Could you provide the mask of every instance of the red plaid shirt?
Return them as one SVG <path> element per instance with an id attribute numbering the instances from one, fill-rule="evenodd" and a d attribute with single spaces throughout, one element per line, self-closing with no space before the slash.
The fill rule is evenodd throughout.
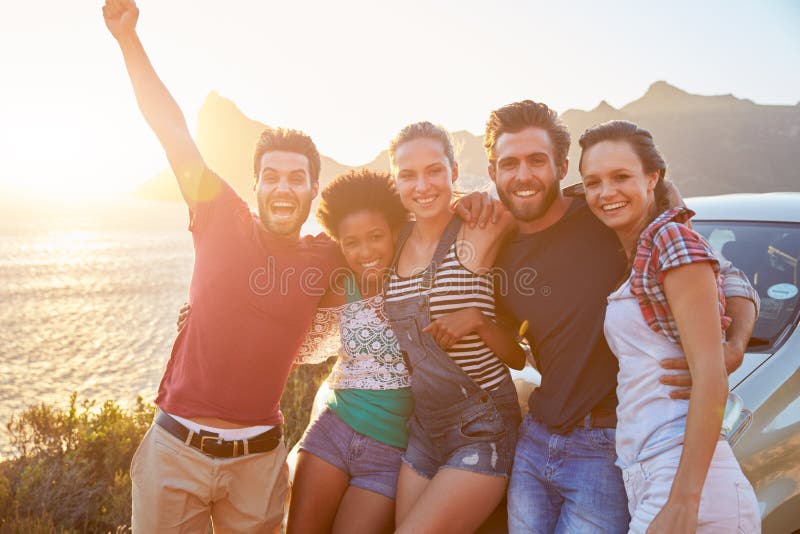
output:
<path id="1" fill-rule="evenodd" d="M 680 343 L 679 332 L 663 289 L 663 280 L 667 271 L 680 266 L 698 262 L 710 262 L 717 279 L 718 295 L 722 330 L 726 331 L 732 320 L 725 315 L 725 300 L 722 281 L 719 272 L 719 262 L 711 247 L 704 238 L 683 224 L 696 214 L 687 208 L 677 207 L 662 213 L 643 231 L 638 242 L 631 280 L 631 291 L 637 298 L 644 318 L 652 330 L 665 336 L 674 343 Z"/>

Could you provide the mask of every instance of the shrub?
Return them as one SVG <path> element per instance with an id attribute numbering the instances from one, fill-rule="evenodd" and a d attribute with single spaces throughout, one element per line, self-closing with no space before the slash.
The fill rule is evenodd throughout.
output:
<path id="1" fill-rule="evenodd" d="M 313 401 L 318 388 L 329 374 L 335 360 L 333 359 L 326 363 L 315 365 L 305 365 L 299 366 L 290 374 L 284 394 L 281 400 L 281 407 L 285 420 L 284 431 L 287 449 L 291 448 L 301 437 L 309 421 Z"/>
<path id="2" fill-rule="evenodd" d="M 93 400 L 78 401 L 77 394 L 73 393 L 65 409 L 41 403 L 12 416 L 6 426 L 10 442 L 15 452 L 15 456 L 0 463 L 0 533 L 36 534 L 40 533 L 105 532 L 121 533 L 129 531 L 131 513 L 131 483 L 129 471 L 133 454 L 153 419 L 155 407 L 139 398 L 131 409 L 124 409 L 110 399 L 99 405 Z M 291 374 L 282 402 L 282 407 L 287 423 L 284 428 L 288 448 L 298 440 L 306 426 L 314 396 L 319 385 L 330 372 L 331 364 L 303 366 Z"/>
<path id="3" fill-rule="evenodd" d="M 99 405 L 89 400 L 79 402 L 74 392 L 67 408 L 63 409 L 43 404 L 29 407 L 20 414 L 12 416 L 7 426 L 10 442 L 18 454 L 0 465 L 0 523 L 4 532 L 60 532 L 73 530 L 83 532 L 114 532 L 130 523 L 130 480 L 128 472 L 134 451 L 152 420 L 155 408 L 139 398 L 130 410 L 123 409 L 112 400 Z"/>

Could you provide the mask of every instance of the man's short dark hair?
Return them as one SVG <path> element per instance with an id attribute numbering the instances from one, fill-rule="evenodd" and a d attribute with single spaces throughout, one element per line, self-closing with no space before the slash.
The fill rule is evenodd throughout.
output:
<path id="1" fill-rule="evenodd" d="M 391 229 L 396 230 L 409 219 L 408 212 L 402 204 L 390 174 L 361 169 L 362 170 L 351 170 L 334 178 L 320 193 L 320 202 L 317 212 L 317 218 L 326 233 L 334 238 L 338 238 L 340 222 L 347 216 L 362 211 L 369 211 L 381 214 L 385 217 Z"/>
<path id="2" fill-rule="evenodd" d="M 312 184 L 318 182 L 321 166 L 320 155 L 315 145 L 309 136 L 299 130 L 267 127 L 261 134 L 256 144 L 254 154 L 254 176 L 257 182 L 263 154 L 272 151 L 281 151 L 297 153 L 307 157 L 309 164 L 310 180 Z"/>
<path id="3" fill-rule="evenodd" d="M 557 113 L 546 105 L 529 100 L 525 100 L 507 105 L 492 111 L 485 127 L 484 147 L 491 166 L 495 164 L 495 157 L 494 148 L 499 137 L 505 133 L 517 133 L 527 128 L 534 127 L 547 131 L 554 148 L 555 165 L 560 165 L 567 157 L 571 141 L 569 131 L 565 123 L 558 117 Z"/>

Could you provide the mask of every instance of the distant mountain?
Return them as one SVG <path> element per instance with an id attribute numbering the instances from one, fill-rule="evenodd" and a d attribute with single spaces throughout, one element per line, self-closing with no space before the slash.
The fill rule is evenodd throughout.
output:
<path id="1" fill-rule="evenodd" d="M 566 111 L 562 116 L 573 134 L 570 177 L 578 179 L 577 164 L 580 152 L 576 139 L 585 128 L 603 121 L 617 119 L 631 120 L 650 130 L 668 163 L 668 173 L 678 185 L 685 196 L 742 192 L 759 192 L 800 190 L 800 106 L 781 106 L 761 105 L 729 95 L 709 96 L 693 95 L 661 81 L 652 84 L 644 96 L 617 110 L 606 104 L 588 112 L 573 110 Z"/>
<path id="2" fill-rule="evenodd" d="M 650 130 L 669 165 L 668 175 L 676 182 L 685 196 L 739 192 L 758 192 L 800 190 L 800 105 L 792 106 L 761 105 L 729 95 L 707 96 L 690 94 L 663 81 L 653 83 L 642 97 L 617 110 L 604 100 L 592 111 L 568 110 L 561 115 L 572 133 L 573 141 L 570 152 L 570 170 L 564 185 L 578 181 L 579 136 L 588 127 L 608 120 L 621 119 L 631 120 Z M 230 101 L 212 91 L 200 109 L 196 139 L 201 152 L 210 166 L 229 181 L 243 198 L 250 198 L 253 184 L 252 150 L 264 124 L 248 118 Z M 486 169 L 488 164 L 482 145 L 482 136 L 463 131 L 453 132 L 461 173 L 461 189 L 471 189 L 488 184 Z M 179 200 L 180 194 L 170 171 L 164 171 L 146 182 L 137 191 L 137 195 L 150 199 Z M 320 180 L 322 184 L 349 168 L 323 155 Z M 389 169 L 388 152 L 384 150 L 364 166 L 385 171 Z"/>
<path id="3" fill-rule="evenodd" d="M 196 139 L 200 151 L 209 167 L 229 181 L 235 190 L 245 199 L 251 199 L 254 181 L 253 153 L 256 142 L 266 125 L 246 117 L 233 102 L 220 96 L 215 92 L 211 92 L 206 98 L 199 112 Z M 172 170 L 166 169 L 140 186 L 136 192 L 137 196 L 159 200 L 180 200 L 181 196 Z M 349 168 L 328 157 L 321 156 L 321 178 L 326 182 Z"/>

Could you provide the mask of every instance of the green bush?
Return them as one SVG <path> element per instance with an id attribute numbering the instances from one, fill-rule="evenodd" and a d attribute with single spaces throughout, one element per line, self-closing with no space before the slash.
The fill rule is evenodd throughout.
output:
<path id="1" fill-rule="evenodd" d="M 331 358 L 329 362 L 317 365 L 305 365 L 299 366 L 290 374 L 284 394 L 281 400 L 281 409 L 285 419 L 284 432 L 287 448 L 290 449 L 301 437 L 309 421 L 313 400 L 319 386 L 329 374 L 335 360 Z"/>
<path id="2" fill-rule="evenodd" d="M 77 394 L 73 392 L 66 409 L 44 404 L 30 406 L 21 413 L 13 415 L 6 426 L 11 444 L 15 451 L 14 457 L 0 463 L 0 533 L 18 533 L 22 534 L 88 532 L 125 532 L 129 530 L 131 511 L 131 484 L 129 470 L 133 454 L 153 419 L 155 407 L 139 398 L 131 409 L 124 409 L 110 399 L 99 405 L 93 400 L 78 401 Z M 331 364 L 299 367 L 290 377 L 282 402 L 282 408 L 287 422 L 284 429 L 288 448 L 300 438 L 308 421 L 311 405 L 318 386 L 329 373 Z"/>
<path id="3" fill-rule="evenodd" d="M 130 524 L 130 480 L 128 472 L 134 451 L 152 420 L 155 408 L 139 398 L 133 408 L 126 410 L 109 400 L 98 407 L 94 401 L 78 401 L 74 392 L 67 408 L 63 409 L 43 404 L 29 407 L 20 414 L 12 416 L 7 426 L 10 441 L 17 454 L 0 465 L 0 523 L 4 532 L 113 532 Z"/>

